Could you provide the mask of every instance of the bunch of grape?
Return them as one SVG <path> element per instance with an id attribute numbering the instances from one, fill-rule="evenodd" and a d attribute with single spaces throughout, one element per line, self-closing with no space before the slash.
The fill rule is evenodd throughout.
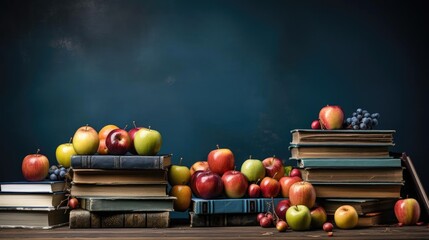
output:
<path id="1" fill-rule="evenodd" d="M 352 117 L 346 119 L 346 125 L 350 128 L 354 129 L 355 130 L 367 130 L 372 129 L 376 126 L 377 126 L 379 122 L 378 122 L 380 115 L 379 113 L 369 113 L 368 111 L 361 108 L 358 108 L 354 113 L 353 111 Z"/>
<path id="2" fill-rule="evenodd" d="M 52 165 L 49 169 L 48 175 L 49 173 L 49 179 L 52 181 L 65 180 L 65 177 L 67 173 L 67 171 L 69 170 L 62 166 Z"/>

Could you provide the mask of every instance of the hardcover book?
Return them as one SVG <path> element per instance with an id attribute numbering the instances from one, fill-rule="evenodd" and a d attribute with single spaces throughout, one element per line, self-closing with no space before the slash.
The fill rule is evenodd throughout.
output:
<path id="1" fill-rule="evenodd" d="M 64 200 L 66 199 L 64 192 L 46 193 L 18 193 L 14 192 L 10 193 L 2 192 L 0 195 L 0 207 L 59 207 L 62 203 L 66 204 Z"/>
<path id="2" fill-rule="evenodd" d="M 72 183 L 72 186 L 70 192 L 71 195 L 77 197 L 146 197 L 150 196 L 155 197 L 162 197 L 167 196 L 167 183 L 157 184 L 139 184 L 117 185 L 107 185 L 85 184 L 78 184 Z"/>
<path id="3" fill-rule="evenodd" d="M 401 189 L 404 183 L 369 183 L 365 182 L 359 183 L 322 183 L 312 183 L 316 191 L 316 196 L 319 198 L 400 198 Z"/>
<path id="4" fill-rule="evenodd" d="M 303 158 L 299 159 L 290 159 L 285 161 L 285 165 L 289 165 L 294 166 L 301 168 L 401 168 L 401 159 L 397 158 Z"/>
<path id="5" fill-rule="evenodd" d="M 69 219 L 69 215 L 67 210 L 63 208 L 58 209 L 54 208 L 0 208 L 0 228 L 26 228 L 47 229 L 62 226 L 67 224 Z"/>
<path id="6" fill-rule="evenodd" d="M 30 193 L 30 192 L 47 193 L 60 192 L 64 191 L 65 186 L 65 182 L 63 181 L 38 181 L 34 182 L 26 181 L 20 181 L 18 182 L 1 182 L 0 185 L 0 191 L 3 192 L 13 192 Z"/>
<path id="7" fill-rule="evenodd" d="M 346 205 L 350 205 L 354 207 L 359 215 L 364 215 L 375 212 L 393 211 L 394 206 L 398 198 L 376 198 L 374 199 L 324 199 L 321 203 L 325 210 L 328 215 L 334 215 L 335 211 L 341 206 Z"/>
<path id="8" fill-rule="evenodd" d="M 74 155 L 71 159 L 71 167 L 74 169 L 86 168 L 101 169 L 164 169 L 168 168 L 171 164 L 171 155 L 144 156 L 136 155 Z"/>
<path id="9" fill-rule="evenodd" d="M 299 144 L 293 144 L 289 147 L 291 154 L 291 159 L 314 158 L 389 158 L 389 146 L 351 145 L 339 145 L 335 146 L 329 145 L 300 144 Z"/>
<path id="10" fill-rule="evenodd" d="M 340 145 L 345 144 L 368 145 L 387 145 L 394 146 L 393 137 L 394 132 L 395 134 L 395 130 L 325 130 L 303 129 L 295 129 L 291 131 L 292 136 L 292 140 L 291 144 L 312 143 L 310 144 L 328 143 L 333 145 L 338 144 Z"/>
<path id="11" fill-rule="evenodd" d="M 333 168 L 308 168 L 300 169 L 302 178 L 304 181 L 315 182 L 332 182 L 330 183 L 339 182 L 394 182 L 403 183 L 403 171 L 402 167 L 396 168 L 381 168 L 383 167 L 369 168 L 360 167 L 358 168 Z M 360 162 L 358 161 L 352 161 L 355 162 Z"/>
<path id="12" fill-rule="evenodd" d="M 257 220 L 257 213 L 248 213 L 226 214 L 196 214 L 193 212 L 189 212 L 190 227 L 215 227 L 238 226 L 256 226 L 260 224 Z"/>
<path id="13" fill-rule="evenodd" d="M 208 199 L 192 198 L 192 210 L 190 210 L 196 214 L 221 214 L 230 213 L 228 214 L 237 213 L 255 213 L 266 212 L 271 209 L 272 212 L 273 207 L 271 202 L 271 198 L 253 198 L 231 199 Z M 273 198 L 274 206 L 284 198 Z"/>
<path id="14" fill-rule="evenodd" d="M 69 225 L 70 228 L 165 228 L 169 227 L 170 223 L 170 212 L 94 212 L 86 210 L 80 209 L 75 209 L 70 212 Z"/>
<path id="15" fill-rule="evenodd" d="M 167 183 L 166 170 L 161 169 L 147 170 L 130 170 L 108 169 L 73 169 L 73 183 L 96 184 L 146 184 L 150 183 L 154 184 L 159 183 Z"/>
<path id="16" fill-rule="evenodd" d="M 110 198 L 102 197 L 98 197 L 80 198 L 80 205 L 82 209 L 90 211 L 130 211 L 153 212 L 159 212 L 174 211 L 173 206 L 174 200 L 177 198 L 173 197 L 165 196 L 167 197 L 140 197 L 126 198 L 108 197 Z"/>

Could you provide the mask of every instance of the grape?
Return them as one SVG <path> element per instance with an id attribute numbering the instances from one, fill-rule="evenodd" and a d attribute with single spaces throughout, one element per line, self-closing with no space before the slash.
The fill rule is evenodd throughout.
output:
<path id="1" fill-rule="evenodd" d="M 359 126 L 357 125 L 353 125 L 353 129 L 355 130 L 359 130 Z"/>
<path id="2" fill-rule="evenodd" d="M 60 170 L 58 169 L 59 168 L 55 169 L 54 173 L 55 175 L 59 175 Z"/>
<path id="3" fill-rule="evenodd" d="M 369 118 L 366 118 L 366 117 L 362 119 L 362 123 L 368 124 L 370 122 Z"/>
<path id="4" fill-rule="evenodd" d="M 379 113 L 375 113 L 371 114 L 371 117 L 377 119 L 379 117 Z"/>
<path id="5" fill-rule="evenodd" d="M 364 114 L 364 117 L 368 118 L 368 116 L 369 118 L 371 114 L 367 112 L 367 113 Z"/>
<path id="6" fill-rule="evenodd" d="M 377 118 L 374 118 L 372 121 L 373 126 L 377 126 L 378 125 L 378 121 Z"/>
<path id="7" fill-rule="evenodd" d="M 362 115 L 358 114 L 357 117 L 358 120 L 361 120 L 363 118 Z"/>
<path id="8" fill-rule="evenodd" d="M 360 108 L 359 107 L 356 111 L 356 113 L 360 114 L 361 112 L 362 114 L 362 109 Z"/>
<path id="9" fill-rule="evenodd" d="M 360 129 L 364 130 L 367 129 L 367 125 L 366 124 L 362 122 L 360 125 L 359 124 Z"/>
<path id="10" fill-rule="evenodd" d="M 353 117 L 357 116 L 357 114 L 358 113 L 354 112 L 352 114 Z"/>
<path id="11" fill-rule="evenodd" d="M 347 124 L 351 124 L 352 121 L 351 118 L 347 118 L 346 121 Z"/>
<path id="12" fill-rule="evenodd" d="M 60 171 L 59 176 L 62 178 L 64 178 L 66 174 L 66 172 L 67 171 L 64 170 Z"/>
<path id="13" fill-rule="evenodd" d="M 346 119 L 346 128 L 351 128 L 355 130 L 359 130 L 359 129 L 363 130 L 372 129 L 376 126 L 377 126 L 379 122 L 378 119 L 380 115 L 378 114 L 380 113 L 371 113 L 365 109 L 359 108 L 354 112 L 353 111 L 352 116 Z"/>
<path id="14" fill-rule="evenodd" d="M 366 110 L 362 110 L 362 114 L 364 115 L 368 113 L 368 111 Z"/>
<path id="15" fill-rule="evenodd" d="M 56 181 L 58 179 L 56 174 L 52 173 L 49 177 L 50 180 L 52 181 Z"/>
<path id="16" fill-rule="evenodd" d="M 63 166 L 62 168 L 61 166 L 60 171 L 66 171 L 66 170 Z"/>

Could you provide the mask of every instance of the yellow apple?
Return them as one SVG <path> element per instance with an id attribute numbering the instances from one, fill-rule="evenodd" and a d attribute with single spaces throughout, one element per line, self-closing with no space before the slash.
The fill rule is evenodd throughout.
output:
<path id="1" fill-rule="evenodd" d="M 191 205 L 192 193 L 191 188 L 187 185 L 176 185 L 171 188 L 170 193 L 169 195 L 172 196 L 176 197 L 173 204 L 175 212 L 176 211 L 185 212 L 190 206 Z"/>
<path id="2" fill-rule="evenodd" d="M 335 211 L 334 215 L 334 219 L 336 226 L 342 229 L 351 229 L 357 226 L 358 222 L 358 215 L 356 210 L 353 206 L 349 205 L 344 205 L 340 207 Z"/>
<path id="3" fill-rule="evenodd" d="M 188 167 L 179 165 L 172 165 L 169 170 L 168 173 L 168 180 L 171 186 L 180 185 L 186 185 L 189 183 L 191 176 L 190 170 Z"/>
<path id="4" fill-rule="evenodd" d="M 59 164 L 66 168 L 69 168 L 71 164 L 71 158 L 72 156 L 77 154 L 76 151 L 75 151 L 72 143 L 62 143 L 64 144 L 60 144 L 56 149 L 56 157 L 58 164 Z"/>
<path id="5" fill-rule="evenodd" d="M 87 126 L 83 126 L 76 130 L 75 134 L 74 134 L 72 142 L 75 152 L 80 155 L 90 155 L 96 153 L 98 149 L 99 143 L 99 138 L 98 134 L 96 130 L 90 126 L 86 125 Z"/>

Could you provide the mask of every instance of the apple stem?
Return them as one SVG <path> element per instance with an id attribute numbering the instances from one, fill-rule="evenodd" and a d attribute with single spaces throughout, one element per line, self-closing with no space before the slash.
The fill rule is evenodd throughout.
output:
<path id="1" fill-rule="evenodd" d="M 39 154 L 40 150 L 41 149 L 37 149 L 36 154 Z"/>
<path id="2" fill-rule="evenodd" d="M 216 144 L 217 149 L 221 148 L 219 146 L 219 144 Z"/>
<path id="3" fill-rule="evenodd" d="M 89 125 L 90 124 L 86 124 L 85 129 L 86 131 L 87 129 Z"/>
<path id="4" fill-rule="evenodd" d="M 278 172 L 275 172 L 275 173 L 272 178 L 276 178 L 274 177 L 276 176 Z"/>
<path id="5" fill-rule="evenodd" d="M 72 141 L 72 137 L 70 137 L 69 142 L 70 144 Z"/>
<path id="6" fill-rule="evenodd" d="M 137 128 L 135 121 L 133 121 L 134 128 Z"/>
<path id="7" fill-rule="evenodd" d="M 179 165 L 183 165 L 182 164 L 183 157 L 181 157 L 179 161 Z"/>
<path id="8" fill-rule="evenodd" d="M 148 126 L 148 129 L 151 130 L 151 126 Z"/>
<path id="9" fill-rule="evenodd" d="M 249 159 L 252 159 L 252 155 L 249 155 Z"/>
<path id="10" fill-rule="evenodd" d="M 125 131 L 128 126 L 128 124 L 126 124 L 124 128 Z"/>

